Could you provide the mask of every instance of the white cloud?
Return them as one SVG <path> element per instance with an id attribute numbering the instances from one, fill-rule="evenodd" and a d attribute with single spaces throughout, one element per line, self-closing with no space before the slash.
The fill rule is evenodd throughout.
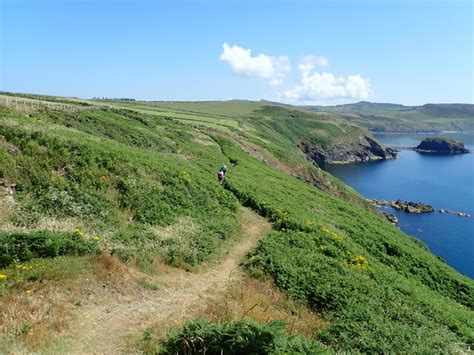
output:
<path id="1" fill-rule="evenodd" d="M 298 66 L 301 76 L 301 82 L 293 88 L 285 91 L 279 95 L 281 99 L 292 102 L 299 103 L 312 103 L 324 100 L 341 99 L 350 99 L 354 98 L 361 99 L 368 99 L 372 94 L 369 80 L 359 75 L 336 76 L 332 73 L 326 72 L 314 72 L 315 64 L 309 63 L 304 61 Z"/>
<path id="2" fill-rule="evenodd" d="M 317 66 L 328 66 L 329 64 L 329 62 L 327 58 L 323 56 L 309 55 L 305 55 L 301 60 L 301 64 L 311 64 Z"/>
<path id="3" fill-rule="evenodd" d="M 223 51 L 220 56 L 220 60 L 228 63 L 231 67 L 232 71 L 240 75 L 248 77 L 257 77 L 269 80 L 269 84 L 272 86 L 277 86 L 281 85 L 287 72 L 291 70 L 290 62 L 287 56 L 281 56 L 275 57 L 264 54 L 260 54 L 257 56 L 252 56 L 251 49 L 245 49 L 236 45 L 230 46 L 225 42 L 223 45 Z"/>

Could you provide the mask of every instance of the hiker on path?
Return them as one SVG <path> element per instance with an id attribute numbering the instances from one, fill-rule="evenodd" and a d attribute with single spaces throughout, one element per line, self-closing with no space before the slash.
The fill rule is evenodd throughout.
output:
<path id="1" fill-rule="evenodd" d="M 222 184 L 223 184 L 226 172 L 227 172 L 227 166 L 224 164 L 223 164 L 220 169 L 217 175 L 219 183 Z"/>
<path id="2" fill-rule="evenodd" d="M 221 170 L 224 174 L 225 175 L 227 171 L 227 166 L 224 164 L 223 164 L 220 169 L 220 172 Z"/>
<path id="3" fill-rule="evenodd" d="M 224 172 L 220 170 L 217 175 L 218 179 L 218 182 L 221 184 L 223 184 L 225 176 Z"/>

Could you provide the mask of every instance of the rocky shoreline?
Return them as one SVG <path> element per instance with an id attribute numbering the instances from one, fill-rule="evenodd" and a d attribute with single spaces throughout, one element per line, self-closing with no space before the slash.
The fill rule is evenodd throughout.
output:
<path id="1" fill-rule="evenodd" d="M 383 206 L 388 206 L 395 209 L 409 213 L 431 213 L 436 211 L 442 213 L 457 215 L 459 217 L 464 217 L 469 218 L 472 216 L 470 214 L 462 212 L 449 210 L 445 209 L 437 209 L 430 205 L 425 203 L 421 203 L 415 202 L 398 200 L 394 201 L 371 199 L 366 200 L 373 205 L 378 207 Z M 395 223 L 394 220 L 398 221 L 395 216 L 392 215 L 385 212 L 383 212 L 384 214 L 391 223 Z"/>
<path id="2" fill-rule="evenodd" d="M 326 164 L 344 164 L 356 162 L 364 162 L 393 159 L 397 158 L 397 154 L 395 150 L 384 146 L 373 138 L 367 135 L 362 135 L 351 141 L 347 141 L 335 143 L 329 146 L 320 146 L 305 142 L 300 142 L 299 146 L 300 148 L 307 158 L 311 160 L 320 167 Z"/>

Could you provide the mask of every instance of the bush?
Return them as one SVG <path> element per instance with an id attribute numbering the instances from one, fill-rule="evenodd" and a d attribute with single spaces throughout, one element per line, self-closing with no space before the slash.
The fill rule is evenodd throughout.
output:
<path id="1" fill-rule="evenodd" d="M 100 248 L 97 240 L 93 239 L 92 240 L 86 239 L 80 231 L 69 233 L 62 233 L 49 231 L 24 232 L 0 232 L 0 268 L 6 267 L 15 261 L 28 261 L 34 258 L 44 258 L 68 255 L 75 255 L 96 254 L 100 253 Z"/>
<path id="2" fill-rule="evenodd" d="M 253 321 L 243 320 L 221 324 L 213 324 L 203 319 L 187 322 L 181 331 L 175 331 L 170 333 L 167 340 L 161 349 L 157 348 L 157 352 L 165 354 L 270 354 L 278 353 L 299 354 L 317 354 L 330 352 L 320 344 L 300 335 L 287 335 L 283 331 L 286 326 L 283 322 L 273 321 L 266 324 L 260 324 Z"/>

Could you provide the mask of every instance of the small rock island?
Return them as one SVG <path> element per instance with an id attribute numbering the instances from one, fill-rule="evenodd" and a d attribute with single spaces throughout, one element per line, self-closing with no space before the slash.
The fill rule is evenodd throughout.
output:
<path id="1" fill-rule="evenodd" d="M 425 138 L 418 146 L 413 149 L 416 151 L 422 153 L 449 154 L 463 154 L 470 153 L 470 150 L 466 149 L 463 143 L 451 139 L 439 137 L 435 137 L 431 138 Z"/>
<path id="2" fill-rule="evenodd" d="M 392 201 L 373 199 L 365 199 L 371 204 L 378 207 L 383 206 L 387 206 L 393 208 L 397 210 L 402 211 L 409 213 L 429 213 L 437 211 L 440 213 L 454 214 L 460 217 L 465 217 L 469 218 L 472 216 L 470 214 L 462 212 L 449 210 L 445 209 L 437 209 L 430 205 L 425 203 L 414 202 L 408 201 L 402 201 L 400 200 Z M 382 212 L 391 223 L 397 223 L 398 219 L 394 216 L 385 212 Z"/>

